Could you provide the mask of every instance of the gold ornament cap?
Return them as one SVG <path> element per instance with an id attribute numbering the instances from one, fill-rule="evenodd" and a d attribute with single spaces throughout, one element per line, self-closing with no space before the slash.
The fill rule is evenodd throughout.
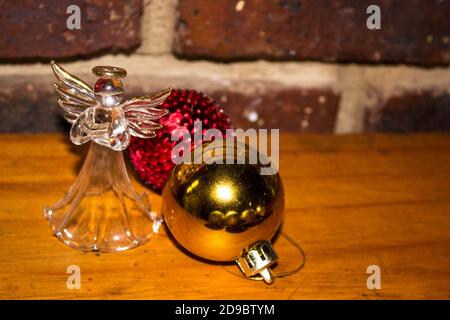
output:
<path id="1" fill-rule="evenodd" d="M 244 275 L 248 277 L 252 277 L 259 274 L 267 284 L 271 284 L 274 280 L 274 277 L 271 272 L 270 267 L 276 263 L 278 257 L 270 241 L 264 240 L 255 243 L 249 246 L 248 250 L 244 250 L 240 258 L 237 259 L 236 262 Z"/>

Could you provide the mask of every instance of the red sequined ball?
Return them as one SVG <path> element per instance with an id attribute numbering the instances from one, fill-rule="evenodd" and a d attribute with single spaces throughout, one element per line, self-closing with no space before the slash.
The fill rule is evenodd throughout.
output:
<path id="1" fill-rule="evenodd" d="M 128 150 L 130 160 L 139 178 L 148 186 L 156 191 L 161 191 L 168 177 L 169 172 L 174 165 L 171 159 L 172 149 L 179 141 L 171 141 L 171 136 L 174 130 L 184 127 L 189 130 L 192 137 L 194 133 L 194 121 L 198 120 L 202 121 L 202 133 L 211 128 L 219 129 L 223 134 L 227 128 L 231 128 L 230 120 L 221 107 L 217 103 L 207 96 L 199 92 L 192 90 L 183 90 L 177 89 L 172 91 L 170 95 L 165 101 L 162 106 L 169 110 L 169 114 L 162 118 L 160 122 L 164 127 L 157 132 L 157 137 L 150 139 L 144 139 L 132 137 Z"/>

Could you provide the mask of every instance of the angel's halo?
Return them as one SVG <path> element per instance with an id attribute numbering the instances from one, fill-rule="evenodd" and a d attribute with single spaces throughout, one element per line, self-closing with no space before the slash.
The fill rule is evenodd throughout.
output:
<path id="1" fill-rule="evenodd" d="M 109 66 L 97 66 L 92 69 L 93 74 L 99 77 L 116 78 L 122 78 L 126 77 L 127 73 L 128 72 L 124 69 L 119 67 Z"/>

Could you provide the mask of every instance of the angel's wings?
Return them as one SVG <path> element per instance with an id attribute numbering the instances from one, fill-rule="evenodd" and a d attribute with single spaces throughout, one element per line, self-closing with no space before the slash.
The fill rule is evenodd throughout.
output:
<path id="1" fill-rule="evenodd" d="M 168 88 L 155 94 L 131 99 L 122 104 L 123 109 L 128 122 L 128 127 L 130 131 L 131 135 L 142 138 L 152 138 L 157 135 L 155 131 L 162 128 L 162 125 L 157 121 L 168 113 L 168 109 L 161 108 L 162 104 L 171 93 L 172 89 L 173 88 L 169 87 Z"/>
<path id="2" fill-rule="evenodd" d="M 122 108 L 126 121 L 127 125 L 126 129 L 131 135 L 142 138 L 151 138 L 156 135 L 156 131 L 163 126 L 157 121 L 169 112 L 167 109 L 162 108 L 162 104 L 171 93 L 172 88 L 171 87 L 152 95 L 131 99 L 117 106 Z M 80 122 L 79 119 L 83 112 L 90 107 L 95 107 L 98 103 L 96 100 L 94 91 L 90 86 L 80 79 L 72 75 L 53 61 L 50 62 L 53 71 L 58 81 L 54 86 L 56 92 L 59 96 L 58 102 L 65 112 L 63 117 L 75 127 Z M 117 123 L 122 122 L 112 121 L 111 126 L 113 126 Z M 116 130 L 109 130 L 113 132 Z"/>
<path id="3" fill-rule="evenodd" d="M 74 123 L 78 118 L 87 108 L 95 106 L 97 104 L 93 90 L 90 86 L 80 79 L 70 74 L 52 60 L 50 63 L 53 71 L 58 81 L 57 83 L 54 83 L 54 88 L 59 97 L 58 103 L 64 110 L 64 117 L 69 123 Z"/>

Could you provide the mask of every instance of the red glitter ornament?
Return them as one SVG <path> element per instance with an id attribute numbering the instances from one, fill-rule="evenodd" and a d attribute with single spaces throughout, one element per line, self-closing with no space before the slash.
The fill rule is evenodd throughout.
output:
<path id="1" fill-rule="evenodd" d="M 210 98 L 202 93 L 194 90 L 185 90 L 175 89 L 162 105 L 169 110 L 169 114 L 161 119 L 160 123 L 165 126 L 157 132 L 157 136 L 152 139 L 144 139 L 132 137 L 128 150 L 130 160 L 139 178 L 148 186 L 156 191 L 161 192 L 170 170 L 173 168 L 174 164 L 171 159 L 171 153 L 173 148 L 179 141 L 171 141 L 171 136 L 174 130 L 184 127 L 190 132 L 192 137 L 194 133 L 194 122 L 199 120 L 202 121 L 202 136 L 207 129 L 215 128 L 225 134 L 225 130 L 231 126 L 229 117 L 224 113 L 223 109 Z M 193 141 L 190 146 L 193 147 Z"/>

